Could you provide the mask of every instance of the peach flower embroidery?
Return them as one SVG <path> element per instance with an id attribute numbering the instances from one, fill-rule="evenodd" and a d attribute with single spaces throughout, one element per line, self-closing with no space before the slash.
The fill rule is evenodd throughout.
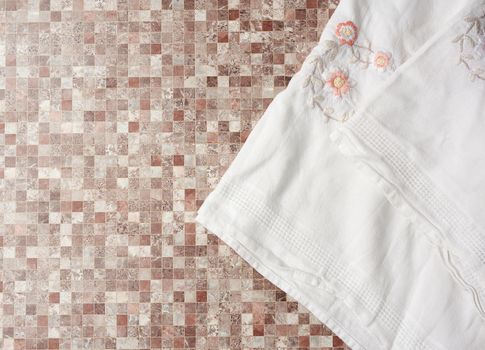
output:
<path id="1" fill-rule="evenodd" d="M 347 21 L 345 22 L 339 23 L 336 28 L 336 35 L 339 41 L 340 45 L 348 45 L 350 46 L 354 45 L 358 35 L 358 29 L 356 25 L 351 21 Z"/>
<path id="2" fill-rule="evenodd" d="M 371 60 L 373 67 L 379 71 L 383 72 L 390 68 L 391 66 L 391 55 L 388 53 L 381 51 L 377 51 L 372 55 Z"/>
<path id="3" fill-rule="evenodd" d="M 349 20 L 338 23 L 334 29 L 334 35 L 325 40 L 321 41 L 308 58 L 308 74 L 303 83 L 303 88 L 309 89 L 308 99 L 310 106 L 320 108 L 327 120 L 332 119 L 343 123 L 355 113 L 351 107 L 351 103 L 358 92 L 358 84 L 354 79 L 359 77 L 362 71 L 372 68 L 379 72 L 391 72 L 395 69 L 393 56 L 385 50 L 375 50 L 371 42 L 365 38 L 365 32 L 360 33 L 358 28 L 354 22 Z M 342 65 L 334 64 L 335 60 Z"/>
<path id="4" fill-rule="evenodd" d="M 333 90 L 334 95 L 339 97 L 349 92 L 350 88 L 350 85 L 348 75 L 343 72 L 339 70 L 335 70 L 337 71 L 332 72 L 330 76 L 326 81 L 326 82 Z"/>

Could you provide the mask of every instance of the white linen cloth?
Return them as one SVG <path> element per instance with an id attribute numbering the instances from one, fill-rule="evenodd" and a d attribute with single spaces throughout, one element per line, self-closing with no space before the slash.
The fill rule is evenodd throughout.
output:
<path id="1" fill-rule="evenodd" d="M 254 129 L 233 163 L 200 208 L 196 220 L 222 239 L 264 276 L 303 304 L 354 349 L 484 349 L 485 329 L 481 306 L 482 261 L 480 224 L 484 221 L 480 212 L 485 186 L 479 136 L 485 124 L 480 119 L 480 76 L 470 83 L 466 65 L 442 65 L 455 58 L 448 46 L 462 29 L 468 30 L 461 20 L 478 9 L 472 0 L 449 3 L 436 0 L 357 1 L 343 0 L 330 20 L 317 45 L 284 91 L 278 94 Z M 480 48 L 464 46 L 464 53 L 480 54 Z M 476 167 L 477 171 L 465 184 L 466 174 Z M 459 149 L 464 145 L 469 152 L 464 158 Z M 478 69 L 480 62 L 474 62 L 469 70 Z M 414 169 L 410 178 L 403 170 Z M 404 164 L 393 159 L 395 154 Z"/>

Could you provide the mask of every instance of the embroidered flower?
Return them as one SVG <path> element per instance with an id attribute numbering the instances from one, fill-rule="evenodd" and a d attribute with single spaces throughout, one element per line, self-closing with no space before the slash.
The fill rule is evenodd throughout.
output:
<path id="1" fill-rule="evenodd" d="M 306 62 L 308 75 L 303 81 L 302 87 L 308 90 L 308 102 L 312 108 L 318 107 L 325 117 L 340 122 L 344 122 L 354 113 L 349 102 L 359 95 L 358 82 L 353 79 L 354 75 L 358 79 L 361 75 L 362 70 L 373 68 L 379 71 L 393 71 L 395 60 L 388 52 L 374 50 L 370 41 L 365 38 L 365 32 L 360 33 L 358 28 L 352 21 L 348 20 L 337 24 L 335 28 L 335 34 L 323 41 L 313 50 Z M 361 68 L 356 72 L 357 67 Z"/>
<path id="2" fill-rule="evenodd" d="M 335 70 L 337 71 L 332 72 L 328 79 L 327 78 L 326 82 L 330 88 L 331 87 L 335 96 L 339 96 L 339 97 L 349 92 L 351 86 L 349 80 L 348 75 L 340 70 Z"/>
<path id="3" fill-rule="evenodd" d="M 485 16 L 480 14 L 471 14 L 463 17 L 464 24 L 457 36 L 450 41 L 456 46 L 458 59 L 457 65 L 463 65 L 464 69 L 468 72 L 468 76 L 471 82 L 472 81 L 480 80 L 485 81 L 485 68 L 484 64 L 485 54 L 485 34 L 483 29 L 485 25 Z"/>
<path id="4" fill-rule="evenodd" d="M 373 67 L 379 71 L 383 72 L 391 68 L 391 54 L 381 51 L 377 51 L 371 55 L 371 62 Z"/>
<path id="5" fill-rule="evenodd" d="M 358 29 L 356 25 L 351 21 L 346 21 L 348 22 L 343 22 L 338 24 L 336 28 L 336 35 L 339 40 L 340 45 L 347 45 L 351 46 L 354 45 L 358 35 Z"/>

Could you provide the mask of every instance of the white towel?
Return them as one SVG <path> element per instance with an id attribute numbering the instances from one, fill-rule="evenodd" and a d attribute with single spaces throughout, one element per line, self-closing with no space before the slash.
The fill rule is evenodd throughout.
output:
<path id="1" fill-rule="evenodd" d="M 199 210 L 196 220 L 222 239 L 264 276 L 302 303 L 354 349 L 484 349 L 485 329 L 480 307 L 481 250 L 469 250 L 480 236 L 480 214 L 474 210 L 485 193 L 485 182 L 480 183 L 485 167 L 469 177 L 471 182 L 461 183 L 472 168 L 470 162 L 480 166 L 479 131 L 474 124 L 485 126 L 479 119 L 480 78 L 469 82 L 466 65 L 457 66 L 451 47 L 458 48 L 448 37 L 473 22 L 463 17 L 476 10 L 472 1 L 448 2 L 434 0 L 377 0 L 371 1 L 343 0 L 320 37 L 320 41 L 286 89 L 274 99 L 228 170 Z M 412 178 L 401 172 L 401 158 L 405 169 L 412 168 Z M 460 158 L 461 145 L 474 152 Z M 466 117 L 456 114 L 458 106 L 468 111 Z M 458 240 L 458 229 L 467 229 L 463 240 Z M 464 50 L 479 54 L 478 48 L 465 46 Z M 422 195 L 431 195 L 432 201 L 423 200 Z M 452 164 L 462 164 L 463 168 L 453 168 Z M 453 70 L 453 78 L 448 77 L 448 70 Z M 444 123 L 438 124 L 444 114 Z"/>

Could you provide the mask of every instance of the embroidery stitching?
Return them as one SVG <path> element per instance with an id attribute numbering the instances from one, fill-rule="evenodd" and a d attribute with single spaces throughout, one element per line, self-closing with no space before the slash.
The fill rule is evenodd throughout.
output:
<path id="1" fill-rule="evenodd" d="M 474 82 L 476 79 L 485 80 L 485 69 L 480 64 L 485 55 L 485 33 L 483 27 L 485 23 L 485 14 L 478 16 L 470 16 L 464 17 L 463 21 L 469 24 L 464 32 L 455 37 L 452 42 L 458 45 L 460 56 L 457 65 L 463 65 L 469 73 L 469 79 Z"/>
<path id="2" fill-rule="evenodd" d="M 338 24 L 336 28 L 336 34 L 340 45 L 347 45 L 351 46 L 354 45 L 356 38 L 357 40 L 358 33 L 358 29 L 356 25 L 352 22 L 350 21 L 346 21 L 348 22 L 343 22 Z"/>
<path id="3" fill-rule="evenodd" d="M 329 98 L 333 98 L 334 102 L 341 102 L 351 98 L 352 91 L 356 84 L 351 77 L 351 73 L 347 70 L 333 64 L 337 57 L 340 53 L 349 55 L 348 62 L 349 65 L 358 65 L 363 69 L 367 69 L 371 67 L 380 73 L 394 70 L 394 65 L 391 53 L 381 50 L 374 50 L 370 42 L 362 39 L 358 43 L 359 35 L 359 29 L 355 23 L 351 21 L 345 21 L 337 24 L 334 31 L 335 40 L 325 40 L 318 44 L 308 59 L 311 66 L 310 73 L 303 83 L 303 88 L 308 88 L 310 91 L 310 106 L 317 107 L 324 112 L 323 113 L 327 120 L 332 119 L 337 121 L 344 122 L 354 113 L 350 111 L 343 112 L 340 116 L 336 116 L 335 108 L 331 106 L 324 106 L 324 102 Z"/>
<path id="4" fill-rule="evenodd" d="M 337 71 L 334 71 L 326 82 L 329 86 L 330 85 L 333 90 L 335 96 L 342 96 L 342 94 L 345 94 L 349 92 L 351 85 L 349 81 L 348 75 L 344 72 L 339 70 L 335 70 Z"/>

